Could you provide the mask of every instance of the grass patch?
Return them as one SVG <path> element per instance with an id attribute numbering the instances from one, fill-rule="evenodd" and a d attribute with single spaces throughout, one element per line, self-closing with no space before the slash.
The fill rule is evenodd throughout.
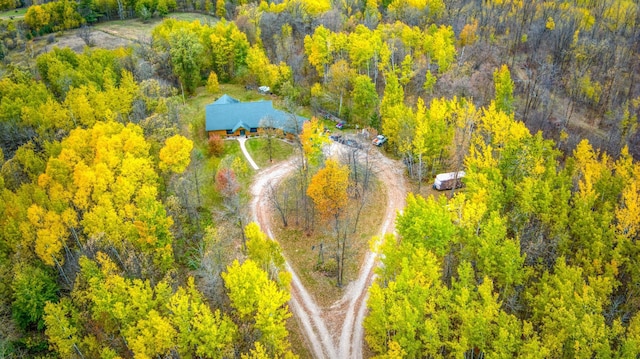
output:
<path id="1" fill-rule="evenodd" d="M 163 18 L 154 18 L 145 22 L 139 19 L 115 20 L 99 23 L 95 25 L 95 29 L 108 33 L 112 35 L 131 40 L 136 40 L 147 37 L 150 37 L 154 28 L 164 20 Z M 194 13 L 172 13 L 166 17 L 189 22 L 197 20 L 204 24 L 213 24 L 218 21 L 215 17 L 204 14 Z"/>
<path id="2" fill-rule="evenodd" d="M 247 150 L 260 168 L 270 166 L 269 158 L 268 147 L 266 138 L 257 137 L 249 139 L 246 143 Z M 294 147 L 290 144 L 280 139 L 272 138 L 272 158 L 274 163 L 287 159 L 294 153 Z"/>
<path id="3" fill-rule="evenodd" d="M 147 22 L 137 19 L 119 20 L 115 20 L 99 23 L 94 26 L 95 29 L 112 35 L 134 41 L 139 39 L 151 37 L 152 32 L 155 27 L 162 22 L 162 19 L 154 18 Z"/>
<path id="4" fill-rule="evenodd" d="M 10 20 L 13 18 L 15 20 L 24 18 L 28 8 L 24 7 L 23 8 L 19 8 L 5 11 L 4 12 L 0 12 L 0 19 L 5 20 Z"/>
<path id="5" fill-rule="evenodd" d="M 344 289 L 336 287 L 336 278 L 331 271 L 335 262 L 334 258 L 336 246 L 331 224 L 317 219 L 314 233 L 306 234 L 300 229 L 295 227 L 294 221 L 290 219 L 289 228 L 283 228 L 277 214 L 273 212 L 272 221 L 275 230 L 274 234 L 280 243 L 285 255 L 307 289 L 321 306 L 325 307 L 329 306 L 341 297 Z M 379 235 L 380 227 L 384 220 L 386 205 L 380 205 L 380 203 L 386 204 L 386 190 L 381 183 L 376 182 L 370 190 L 368 203 L 362 210 L 357 228 L 353 232 L 353 223 L 349 224 L 349 227 L 344 277 L 344 287 L 357 278 L 361 265 L 368 250 L 370 240 L 374 235 Z M 317 267 L 320 242 L 324 242 L 324 254 L 325 264 L 323 268 Z M 356 201 L 350 201 L 350 207 L 355 207 Z M 355 208 L 349 208 L 351 214 Z"/>
<path id="6" fill-rule="evenodd" d="M 267 95 L 263 95 L 258 92 L 254 90 L 249 90 L 245 89 L 244 85 L 227 83 L 225 84 L 220 84 L 219 88 L 219 92 L 216 94 L 216 98 L 226 94 L 243 102 L 257 101 L 262 100 L 271 100 L 271 97 Z"/>
<path id="7" fill-rule="evenodd" d="M 184 13 L 170 13 L 167 17 L 182 21 L 192 22 L 197 20 L 201 22 L 201 24 L 205 24 L 212 25 L 219 21 L 219 19 L 213 16 L 205 14 L 199 13 L 195 13 L 188 12 Z"/>
<path id="8" fill-rule="evenodd" d="M 289 332 L 289 340 L 291 344 L 291 349 L 294 354 L 298 355 L 299 358 L 312 358 L 313 356 L 308 347 L 305 339 L 303 335 L 303 329 L 300 325 L 297 319 L 292 315 L 286 322 L 286 326 Z"/>

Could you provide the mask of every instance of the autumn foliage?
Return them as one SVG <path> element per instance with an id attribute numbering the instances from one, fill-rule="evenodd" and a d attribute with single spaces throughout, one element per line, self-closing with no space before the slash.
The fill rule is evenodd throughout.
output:
<path id="1" fill-rule="evenodd" d="M 160 151 L 159 158 L 160 156 L 160 168 L 164 170 L 169 170 L 175 173 L 183 173 L 190 162 L 191 151 L 193 148 L 193 142 L 181 135 L 176 135 L 167 139 L 164 146 Z"/>
<path id="2" fill-rule="evenodd" d="M 222 168 L 217 172 L 216 177 L 216 188 L 223 197 L 228 198 L 235 196 L 238 192 L 240 188 L 235 172 L 229 168 Z"/>
<path id="3" fill-rule="evenodd" d="M 224 139 L 220 136 L 216 134 L 213 134 L 209 136 L 208 143 L 208 150 L 209 154 L 213 156 L 217 156 L 221 155 L 224 151 Z"/>
<path id="4" fill-rule="evenodd" d="M 349 180 L 349 171 L 347 167 L 330 158 L 325 164 L 325 167 L 317 172 L 312 178 L 308 188 L 307 193 L 313 200 L 319 213 L 326 218 L 337 218 L 348 203 L 348 194 L 347 192 Z"/>

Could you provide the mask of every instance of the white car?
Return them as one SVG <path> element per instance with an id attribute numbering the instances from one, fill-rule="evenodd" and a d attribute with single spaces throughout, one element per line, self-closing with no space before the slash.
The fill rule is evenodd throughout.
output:
<path id="1" fill-rule="evenodd" d="M 380 147 L 381 146 L 387 141 L 387 138 L 383 135 L 377 135 L 374 139 L 372 143 L 376 146 Z"/>

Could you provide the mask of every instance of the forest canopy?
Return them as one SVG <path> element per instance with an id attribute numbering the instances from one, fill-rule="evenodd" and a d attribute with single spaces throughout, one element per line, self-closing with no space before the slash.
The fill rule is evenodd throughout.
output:
<path id="1" fill-rule="evenodd" d="M 635 357 L 640 354 L 639 273 L 640 199 L 640 6 L 632 0 L 547 1 L 389 0 L 346 1 L 142 0 L 59 0 L 44 2 L 0 0 L 0 38 L 0 332 L 0 356 L 103 358 L 157 357 L 248 358 L 303 356 L 289 334 L 290 278 L 281 249 L 248 217 L 247 206 L 252 173 L 229 142 L 204 133 L 203 92 L 213 99 L 229 88 L 255 99 L 257 86 L 268 86 L 277 106 L 318 116 L 304 125 L 291 145 L 302 166 L 280 192 L 272 188 L 271 200 L 284 225 L 306 234 L 329 223 L 334 252 L 326 263 L 321 248 L 317 268 L 341 286 L 350 249 L 346 228 L 358 220 L 365 202 L 374 196 L 373 164 L 358 166 L 355 153 L 343 163 L 325 159 L 326 128 L 333 118 L 353 132 L 386 136 L 382 154 L 398 159 L 414 191 L 396 222 L 397 234 L 384 236 L 376 282 L 370 289 L 364 336 L 372 355 L 380 357 Z M 91 40 L 92 31 L 114 19 L 148 29 L 149 38 L 129 39 L 131 46 L 108 50 Z M 464 188 L 431 197 L 427 189 L 436 173 L 465 170 Z M 81 51 L 56 46 L 64 36 L 82 37 L 87 46 Z M 209 21 L 181 21 L 171 17 L 174 12 L 202 12 Z M 259 132 L 268 143 L 270 163 L 276 130 Z"/>

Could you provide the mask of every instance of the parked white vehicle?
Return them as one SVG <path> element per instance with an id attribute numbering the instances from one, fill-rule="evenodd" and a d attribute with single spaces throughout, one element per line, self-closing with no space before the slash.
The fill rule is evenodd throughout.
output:
<path id="1" fill-rule="evenodd" d="M 433 188 L 437 190 L 447 190 L 455 188 L 459 188 L 463 186 L 462 179 L 465 175 L 465 171 L 455 172 L 443 173 L 436 175 L 435 182 L 434 180 Z"/>
<path id="2" fill-rule="evenodd" d="M 372 143 L 374 143 L 372 144 L 379 147 L 382 146 L 387 140 L 387 138 L 383 135 L 377 135 L 374 139 Z"/>

